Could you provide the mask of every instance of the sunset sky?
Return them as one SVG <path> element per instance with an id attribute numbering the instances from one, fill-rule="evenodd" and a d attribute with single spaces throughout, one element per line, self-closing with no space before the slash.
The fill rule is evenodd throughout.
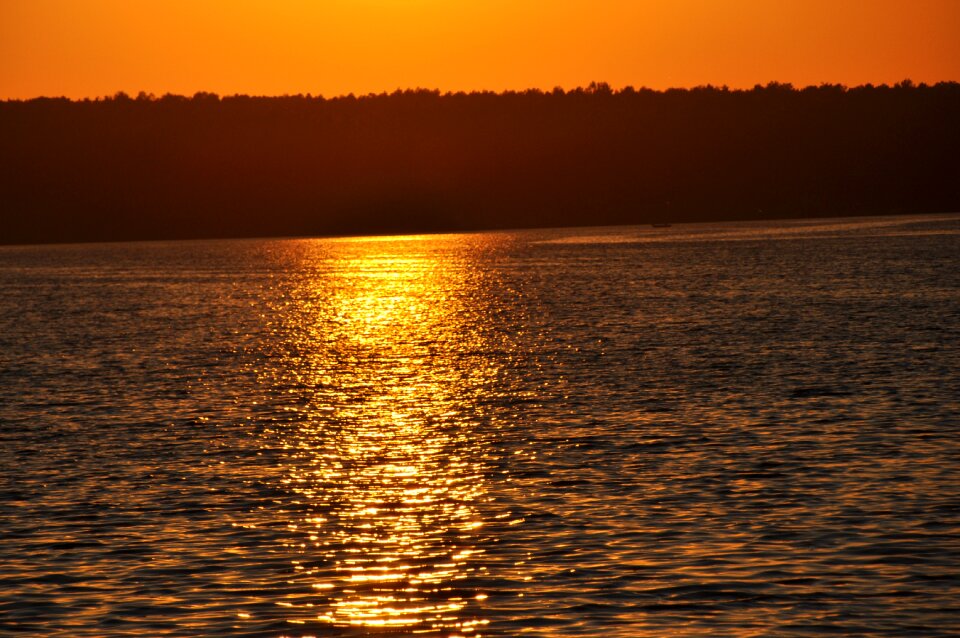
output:
<path id="1" fill-rule="evenodd" d="M 746 87 L 774 80 L 803 85 L 824 83 L 893 83 L 908 77 L 920 83 L 960 79 L 960 0 L 187 0 L 0 0 L 0 98 L 27 98 L 42 95 L 79 98 L 113 94 L 117 91 L 190 94 L 201 90 L 227 94 L 364 93 L 416 87 L 458 90 L 575 87 L 597 79 L 616 86 L 683 87 L 710 83 Z"/>

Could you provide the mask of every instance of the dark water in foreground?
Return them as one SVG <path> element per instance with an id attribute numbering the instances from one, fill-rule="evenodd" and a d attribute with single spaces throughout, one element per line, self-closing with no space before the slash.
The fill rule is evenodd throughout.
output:
<path id="1" fill-rule="evenodd" d="M 0 633 L 60 636 L 166 635 L 345 636 L 388 633 L 454 636 L 949 636 L 960 632 L 960 217 L 544 231 L 370 240 L 272 240 L 1 248 L 0 266 Z"/>

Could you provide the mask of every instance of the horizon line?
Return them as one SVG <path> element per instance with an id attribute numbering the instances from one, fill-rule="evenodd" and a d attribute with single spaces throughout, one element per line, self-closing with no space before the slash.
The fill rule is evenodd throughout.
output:
<path id="1" fill-rule="evenodd" d="M 910 77 L 897 82 L 875 84 L 870 82 L 853 85 L 836 82 L 825 82 L 801 86 L 775 80 L 748 86 L 734 86 L 710 83 L 685 86 L 675 86 L 659 89 L 628 84 L 616 87 L 604 81 L 596 81 L 570 88 L 565 88 L 558 85 L 548 89 L 537 87 L 498 90 L 485 88 L 465 90 L 445 90 L 420 86 L 363 93 L 352 92 L 329 95 L 309 92 L 267 94 L 245 93 L 218 93 L 213 91 L 199 90 L 191 94 L 170 92 L 159 94 L 143 90 L 133 93 L 121 89 L 110 95 L 91 95 L 80 97 L 70 97 L 66 95 L 43 94 L 30 97 L 2 97 L 0 102 L 28 102 L 36 100 L 67 100 L 71 102 L 94 102 L 127 99 L 138 101 L 158 101 L 164 98 L 176 98 L 193 99 L 198 97 L 223 99 L 244 98 L 274 99 L 279 98 L 296 98 L 325 100 L 378 98 L 409 94 L 430 94 L 442 97 L 481 95 L 495 95 L 500 96 L 530 94 L 561 95 L 586 93 L 619 95 L 624 94 L 647 93 L 664 94 L 672 92 L 712 91 L 735 93 L 745 93 L 760 90 L 774 89 L 796 91 L 819 89 L 840 89 L 844 91 L 867 89 L 925 88 L 960 84 L 960 80 L 940 80 L 934 83 L 913 81 Z"/>

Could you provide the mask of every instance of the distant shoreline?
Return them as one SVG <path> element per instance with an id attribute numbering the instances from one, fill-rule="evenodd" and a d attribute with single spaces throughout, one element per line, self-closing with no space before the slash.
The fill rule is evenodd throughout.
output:
<path id="1" fill-rule="evenodd" d="M 867 215 L 826 217 L 818 216 L 783 218 L 717 220 L 706 222 L 679 222 L 668 227 L 658 227 L 651 224 L 629 224 L 527 227 L 403 233 L 325 235 L 280 235 L 235 237 L 167 238 L 72 242 L 0 243 L 0 248 L 27 248 L 31 247 L 85 245 L 95 244 L 195 242 L 296 240 L 337 241 L 368 241 L 440 237 L 454 235 L 468 236 L 495 233 L 521 233 L 538 231 L 560 233 L 564 232 L 579 233 L 593 228 L 603 235 L 612 235 L 630 229 L 649 231 L 651 236 L 682 238 L 682 233 L 702 229 L 706 231 L 718 227 L 737 226 L 741 227 L 754 226 L 761 227 L 768 224 L 796 222 L 798 229 L 819 224 L 832 225 L 845 222 L 855 223 L 869 221 L 883 222 L 887 220 L 904 224 L 960 220 L 960 211 L 939 213 L 909 213 L 889 215 Z M 565 243 L 560 241 L 551 241 L 545 243 Z"/>
<path id="2" fill-rule="evenodd" d="M 541 228 L 943 213 L 960 210 L 960 83 L 848 87 L 829 85 L 799 89 L 776 83 L 750 90 L 704 87 L 687 90 L 613 90 L 604 83 L 573 91 L 451 94 L 420 90 L 354 98 L 214 96 L 116 97 L 94 101 L 43 99 L 0 103 L 0 244 L 21 244 L 260 237 L 362 236 Z"/>

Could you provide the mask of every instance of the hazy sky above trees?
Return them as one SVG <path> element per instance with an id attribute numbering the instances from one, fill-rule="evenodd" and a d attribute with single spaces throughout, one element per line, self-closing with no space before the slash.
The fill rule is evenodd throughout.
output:
<path id="1" fill-rule="evenodd" d="M 41 95 L 79 97 L 109 95 L 118 91 L 191 94 L 199 90 L 228 94 L 336 94 L 377 92 L 417 86 L 453 90 L 575 87 L 597 80 L 620 86 L 678 87 L 713 84 L 743 87 L 775 80 L 802 85 L 825 83 L 893 83 L 908 77 L 919 83 L 960 79 L 960 1 L 950 0 L 508 0 L 23 0 L 0 1 L 0 98 L 27 98 Z"/>

